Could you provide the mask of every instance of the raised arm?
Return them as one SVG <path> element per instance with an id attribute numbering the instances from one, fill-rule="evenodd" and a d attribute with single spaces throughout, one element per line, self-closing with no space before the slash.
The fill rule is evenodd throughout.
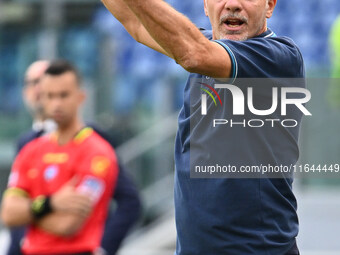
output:
<path id="1" fill-rule="evenodd" d="M 156 42 L 185 69 L 190 72 L 206 75 L 218 78 L 225 78 L 230 77 L 231 69 L 231 61 L 229 56 L 225 49 L 220 45 L 205 38 L 192 22 L 182 14 L 178 12 L 165 2 L 161 0 L 121 0 L 129 7 L 138 18 L 142 24 Z M 104 0 L 114 6 L 116 0 Z"/>
<path id="2" fill-rule="evenodd" d="M 122 0 L 101 0 L 104 5 L 119 22 L 124 26 L 127 31 L 136 41 L 145 45 L 163 54 L 173 58 L 170 54 L 163 49 L 151 36 L 145 28 L 137 17 Z"/>

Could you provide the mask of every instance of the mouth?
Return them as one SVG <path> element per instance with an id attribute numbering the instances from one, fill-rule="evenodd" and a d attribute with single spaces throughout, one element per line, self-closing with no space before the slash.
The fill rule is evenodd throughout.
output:
<path id="1" fill-rule="evenodd" d="M 62 119 L 63 117 L 63 113 L 59 111 L 55 112 L 54 111 L 51 117 L 55 120 Z"/>
<path id="2" fill-rule="evenodd" d="M 232 29 L 239 28 L 244 24 L 246 23 L 243 20 L 235 18 L 229 18 L 227 19 L 223 22 L 227 27 Z"/>
<path id="3" fill-rule="evenodd" d="M 233 31 L 237 31 L 241 29 L 247 22 L 247 20 L 245 19 L 234 17 L 226 17 L 226 18 L 222 20 L 222 24 L 227 28 L 227 30 Z"/>

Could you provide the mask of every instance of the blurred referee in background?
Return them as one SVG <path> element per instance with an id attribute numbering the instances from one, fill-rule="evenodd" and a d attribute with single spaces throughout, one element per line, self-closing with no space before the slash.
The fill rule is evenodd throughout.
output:
<path id="1" fill-rule="evenodd" d="M 226 78 L 239 89 L 247 92 L 247 87 L 240 84 L 240 78 L 266 78 L 273 82 L 277 77 L 302 79 L 301 83 L 292 81 L 289 86 L 303 88 L 305 74 L 302 56 L 298 48 L 290 38 L 278 36 L 267 27 L 267 18 L 272 17 L 277 0 L 204 0 L 204 10 L 210 21 L 213 30 L 199 29 L 186 17 L 174 9 L 164 1 L 156 0 L 102 0 L 105 6 L 122 24 L 135 40 L 170 57 L 190 73 L 189 78 L 184 90 L 184 103 L 178 118 L 178 129 L 175 147 L 175 203 L 177 235 L 176 255 L 295 255 L 299 254 L 295 238 L 298 233 L 297 203 L 292 190 L 292 178 L 239 178 L 190 179 L 190 165 L 208 164 L 217 160 L 225 165 L 242 166 L 257 166 L 261 164 L 284 165 L 293 165 L 297 162 L 299 154 L 298 142 L 300 122 L 303 114 L 297 107 L 292 107 L 285 118 L 297 120 L 299 124 L 293 128 L 281 127 L 242 128 L 239 124 L 235 127 L 213 127 L 208 121 L 211 116 L 217 119 L 233 119 L 233 101 L 231 93 L 226 89 L 217 89 L 223 108 L 222 116 L 211 100 L 207 102 L 208 112 L 206 116 L 201 114 L 201 98 L 202 90 L 208 87 L 212 90 L 214 85 L 219 82 L 216 78 Z M 267 93 L 274 87 L 286 85 L 278 82 L 270 87 L 255 86 L 254 98 L 257 109 L 268 109 L 272 103 L 272 95 Z M 270 117 L 280 120 L 281 114 L 278 108 Z M 244 117 L 249 118 L 248 111 Z"/>
<path id="2" fill-rule="evenodd" d="M 121 243 L 132 227 L 137 221 L 141 212 L 141 203 L 137 188 L 131 178 L 126 172 L 123 166 L 119 164 L 119 173 L 116 187 L 112 198 L 116 205 L 116 209 L 110 209 L 105 227 L 105 231 L 102 241 L 102 252 L 107 254 L 114 255 L 117 251 Z M 41 136 L 55 131 L 56 127 L 55 122 L 44 113 L 43 106 L 41 101 L 40 86 L 40 81 L 51 62 L 45 60 L 41 60 L 33 63 L 28 67 L 25 76 L 25 85 L 23 89 L 23 98 L 26 106 L 33 118 L 32 130 L 25 133 L 19 138 L 17 146 L 17 153 L 30 141 Z M 24 236 L 26 228 L 10 228 L 11 240 L 7 255 L 21 255 L 21 241 Z M 94 125 L 89 125 L 113 146 L 114 142 L 112 138 Z"/>
<path id="3" fill-rule="evenodd" d="M 85 126 L 80 115 L 80 109 L 86 97 L 78 73 L 74 67 L 65 62 L 54 62 L 47 68 L 41 82 L 41 95 L 45 114 L 53 118 L 57 124 L 57 130 L 50 134 L 37 138 L 30 142 L 21 150 L 13 163 L 7 189 L 4 194 L 1 207 L 1 218 L 8 227 L 23 226 L 28 226 L 21 249 L 24 254 L 34 255 L 41 254 L 63 254 L 92 255 L 99 248 L 108 211 L 110 199 L 116 183 L 119 171 L 116 157 L 113 148 L 91 128 Z"/>

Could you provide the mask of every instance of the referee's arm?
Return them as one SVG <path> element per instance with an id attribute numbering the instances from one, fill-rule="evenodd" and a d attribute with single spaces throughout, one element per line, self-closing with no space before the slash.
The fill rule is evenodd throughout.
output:
<path id="1" fill-rule="evenodd" d="M 48 213 L 37 217 L 34 213 L 33 205 L 35 200 L 31 200 L 27 192 L 19 188 L 10 188 L 5 191 L 1 205 L 1 221 L 8 227 L 17 227 L 31 224 L 35 224 L 40 228 L 55 235 L 64 236 L 69 236 L 74 234 L 78 231 L 92 211 L 92 202 L 88 196 L 80 194 L 74 191 L 73 183 L 68 182 L 58 192 L 51 196 L 49 207 L 50 209 Z"/>
<path id="2" fill-rule="evenodd" d="M 31 201 L 28 196 L 28 194 L 24 190 L 16 188 L 9 188 L 4 193 L 1 205 L 1 221 L 8 227 L 15 227 L 27 225 L 33 222 L 33 217 L 30 210 L 31 206 Z"/>
<path id="3" fill-rule="evenodd" d="M 83 225 L 86 219 L 87 219 L 87 214 L 86 216 L 81 214 L 56 212 L 52 214 L 48 215 L 37 222 L 36 225 L 41 229 L 45 230 L 45 231 L 58 236 L 63 236 L 65 237 L 75 235 L 80 229 Z"/>
<path id="4" fill-rule="evenodd" d="M 73 178 L 68 182 L 63 185 L 64 186 L 51 196 L 51 203 L 52 213 L 48 214 L 37 221 L 36 224 L 39 228 L 56 235 L 63 236 L 71 236 L 77 233 L 91 213 L 93 208 L 93 204 L 89 196 L 80 193 L 76 191 L 76 183 L 77 179 Z"/>

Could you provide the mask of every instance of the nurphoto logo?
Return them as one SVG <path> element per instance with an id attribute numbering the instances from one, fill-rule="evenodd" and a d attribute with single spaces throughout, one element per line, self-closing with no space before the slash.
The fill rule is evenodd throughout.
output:
<path id="1" fill-rule="evenodd" d="M 280 116 L 287 116 L 287 105 L 293 105 L 297 108 L 306 116 L 312 116 L 311 111 L 310 113 L 304 105 L 311 100 L 311 92 L 307 89 L 299 87 L 272 87 L 272 103 L 270 109 L 256 109 L 254 105 L 254 96 L 253 87 L 248 87 L 246 92 L 247 94 L 247 104 L 246 102 L 244 93 L 238 86 L 227 84 L 215 84 L 214 87 L 208 85 L 204 83 L 200 83 L 207 88 L 200 88 L 204 93 L 201 94 L 201 115 L 208 115 L 207 104 L 207 94 L 213 100 L 216 107 L 218 105 L 213 95 L 214 93 L 223 108 L 223 104 L 220 96 L 215 89 L 226 89 L 230 91 L 232 96 L 232 114 L 235 116 L 240 116 L 245 115 L 245 106 L 253 115 L 260 116 L 268 116 L 274 113 L 280 104 L 281 111 Z M 230 124 L 231 127 L 237 125 L 252 127 L 262 127 L 266 122 L 270 123 L 273 128 L 278 121 L 283 127 L 295 127 L 298 125 L 298 121 L 293 119 L 268 119 L 250 119 L 239 122 L 236 122 L 231 119 L 213 119 L 213 126 Z M 292 95 L 297 95 L 295 94 L 303 95 L 296 98 L 292 98 Z M 279 99 L 279 90 L 281 96 Z M 213 92 L 211 93 L 208 89 L 209 89 Z"/>

